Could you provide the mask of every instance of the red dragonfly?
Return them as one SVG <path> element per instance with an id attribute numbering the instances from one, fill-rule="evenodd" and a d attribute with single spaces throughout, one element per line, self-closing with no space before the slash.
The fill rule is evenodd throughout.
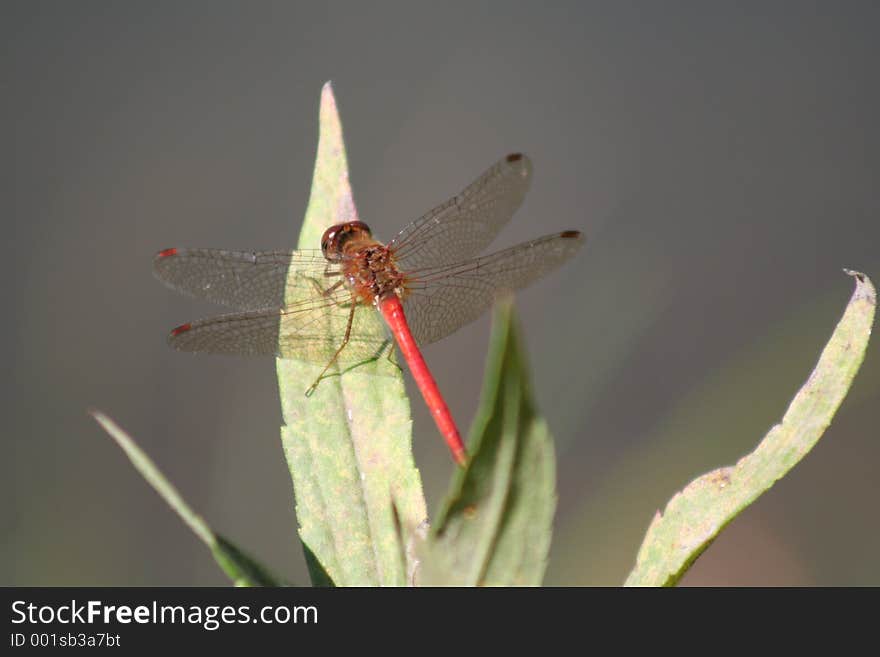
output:
<path id="1" fill-rule="evenodd" d="M 532 165 L 527 157 L 515 152 L 496 163 L 459 194 L 406 226 L 386 245 L 375 240 L 366 224 L 354 220 L 329 227 L 322 237 L 320 250 L 244 252 L 208 249 L 172 248 L 161 251 L 154 258 L 154 273 L 163 283 L 179 292 L 236 308 L 241 312 L 186 323 L 170 331 L 169 344 L 180 351 L 252 355 L 272 355 L 326 365 L 306 394 L 311 395 L 331 366 L 346 367 L 377 358 L 390 346 L 388 334 L 368 316 L 372 306 L 380 311 L 458 465 L 466 463 L 467 453 L 456 425 L 418 346 L 434 342 L 478 318 L 500 294 L 525 287 L 573 256 L 584 242 L 581 232 L 571 230 L 540 237 L 488 255 L 479 256 L 520 205 L 529 186 Z"/>

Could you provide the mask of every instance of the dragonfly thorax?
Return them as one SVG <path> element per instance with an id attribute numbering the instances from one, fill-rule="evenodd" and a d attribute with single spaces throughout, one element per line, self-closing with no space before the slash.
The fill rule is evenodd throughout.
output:
<path id="1" fill-rule="evenodd" d="M 341 262 L 347 286 L 355 296 L 365 303 L 378 303 L 381 299 L 396 295 L 402 298 L 405 292 L 404 277 L 397 268 L 390 249 L 378 242 L 371 240 L 363 242 L 357 249 L 349 250 Z"/>

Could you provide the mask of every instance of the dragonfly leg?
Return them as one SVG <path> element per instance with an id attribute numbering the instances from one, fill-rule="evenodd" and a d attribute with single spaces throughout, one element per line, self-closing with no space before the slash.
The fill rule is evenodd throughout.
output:
<path id="1" fill-rule="evenodd" d="M 313 278 L 309 278 L 312 284 L 316 291 L 321 297 L 326 298 L 330 297 L 333 292 L 343 284 L 343 280 L 338 281 L 328 288 L 322 288 L 318 281 Z"/>
<path id="2" fill-rule="evenodd" d="M 308 398 L 313 394 L 329 368 L 335 363 L 341 353 L 348 343 L 350 338 L 356 305 L 353 303 L 350 310 L 346 329 L 342 343 L 335 353 L 331 360 L 327 364 L 311 386 L 306 390 L 305 394 Z"/>
<path id="3" fill-rule="evenodd" d="M 386 358 L 388 362 L 398 369 L 402 371 L 401 365 L 398 361 L 393 343 L 388 345 L 387 351 L 388 351 Z"/>

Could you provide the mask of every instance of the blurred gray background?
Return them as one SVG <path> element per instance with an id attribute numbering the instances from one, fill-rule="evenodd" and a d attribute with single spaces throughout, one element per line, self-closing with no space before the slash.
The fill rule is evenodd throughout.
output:
<path id="1" fill-rule="evenodd" d="M 2 41 L 3 227 L 3 433 L 0 585 L 213 585 L 227 582 L 204 548 L 139 477 L 85 411 L 98 406 L 131 431 L 208 522 L 293 582 L 308 583 L 295 528 L 292 489 L 279 443 L 280 416 L 273 361 L 182 355 L 165 347 L 168 328 L 218 309 L 171 294 L 150 275 L 153 252 L 171 245 L 249 249 L 294 247 L 308 195 L 317 135 L 317 106 L 322 82 L 332 78 L 343 119 L 355 194 L 361 216 L 382 239 L 458 190 L 502 154 L 521 149 L 535 161 L 533 189 L 498 245 L 562 229 L 581 229 L 590 239 L 579 258 L 518 297 L 539 404 L 555 435 L 559 462 L 559 505 L 547 584 L 620 584 L 630 569 L 651 515 L 694 476 L 736 460 L 755 446 L 808 375 L 853 290 L 841 267 L 859 268 L 880 281 L 879 5 L 869 2 L 407 3 L 54 2 L 2 1 Z M 802 464 L 734 522 L 696 563 L 684 584 L 880 584 L 880 477 L 880 346 L 875 335 L 862 370 L 828 433 Z M 469 426 L 477 404 L 489 326 L 486 318 L 425 351 L 460 425 Z M 419 397 L 413 397 L 415 453 L 433 510 L 454 467 Z"/>

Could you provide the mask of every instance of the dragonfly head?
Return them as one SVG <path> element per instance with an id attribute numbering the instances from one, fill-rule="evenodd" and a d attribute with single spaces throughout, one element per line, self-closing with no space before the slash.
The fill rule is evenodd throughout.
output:
<path id="1" fill-rule="evenodd" d="M 371 230 L 366 224 L 360 221 L 352 221 L 331 226 L 324 233 L 321 240 L 321 247 L 322 253 L 326 259 L 332 262 L 341 260 L 346 253 L 346 245 L 353 241 L 368 240 L 372 238 Z"/>

